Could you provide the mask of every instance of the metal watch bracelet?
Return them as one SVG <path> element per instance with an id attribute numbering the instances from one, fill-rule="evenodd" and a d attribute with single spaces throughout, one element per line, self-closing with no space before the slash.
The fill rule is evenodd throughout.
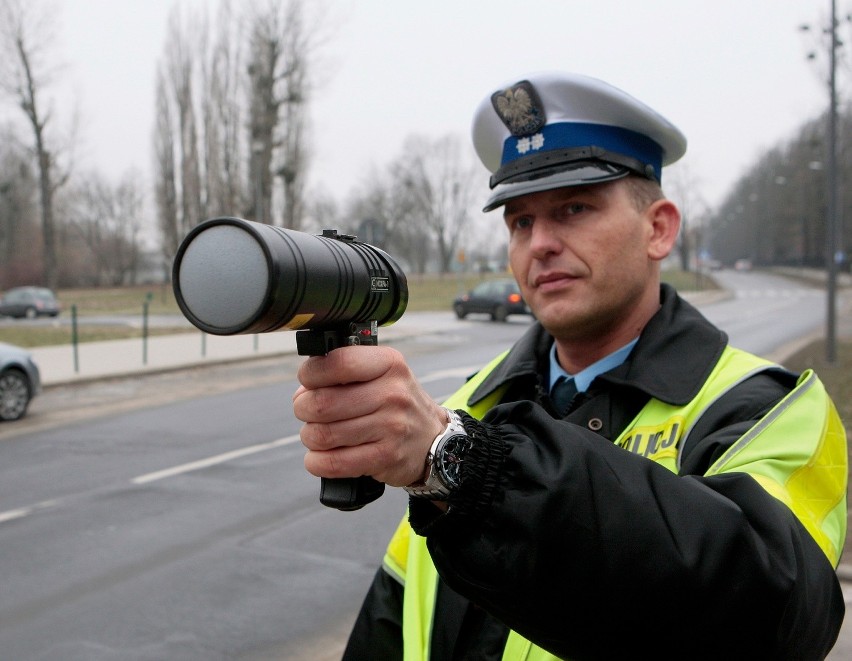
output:
<path id="1" fill-rule="evenodd" d="M 450 437 L 457 435 L 468 435 L 459 415 L 453 410 L 444 407 L 447 417 L 447 427 L 433 440 L 426 458 L 426 472 L 425 477 L 422 481 L 403 487 L 409 495 L 421 498 L 435 500 L 444 500 L 452 493 L 453 485 L 447 484 L 441 477 L 440 473 L 434 469 L 436 455 L 440 452 L 443 445 Z"/>

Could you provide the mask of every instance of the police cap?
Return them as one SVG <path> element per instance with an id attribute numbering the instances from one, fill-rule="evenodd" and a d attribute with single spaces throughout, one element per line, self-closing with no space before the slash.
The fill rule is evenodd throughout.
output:
<path id="1" fill-rule="evenodd" d="M 490 211 L 521 195 L 568 186 L 597 183 L 617 179 L 632 173 L 660 182 L 662 167 L 678 160 L 686 151 L 686 139 L 678 129 L 655 111 L 624 92 L 598 79 L 571 73 L 538 73 L 503 86 L 485 98 L 476 110 L 472 130 L 474 146 L 480 159 L 492 174 L 490 184 L 492 192 L 483 211 Z"/>

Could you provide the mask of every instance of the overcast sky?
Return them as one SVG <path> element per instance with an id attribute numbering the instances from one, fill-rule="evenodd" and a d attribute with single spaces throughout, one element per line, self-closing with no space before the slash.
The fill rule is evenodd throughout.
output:
<path id="1" fill-rule="evenodd" d="M 566 69 L 602 78 L 649 104 L 677 125 L 690 140 L 684 167 L 706 201 L 714 205 L 761 152 L 793 134 L 797 127 L 826 109 L 829 95 L 817 67 L 805 57 L 813 43 L 797 29 L 803 22 L 821 26 L 827 22 L 830 0 L 377 0 L 322 0 L 327 8 L 328 42 L 320 53 L 323 85 L 316 91 L 311 114 L 315 149 L 311 182 L 342 200 L 372 171 L 400 155 L 403 139 L 412 132 L 436 137 L 455 132 L 469 142 L 470 117 L 477 103 L 496 86 L 535 70 Z M 175 1 L 218 6 L 217 0 L 60 0 L 61 35 L 56 53 L 67 64 L 65 79 L 78 103 L 82 124 L 78 163 L 116 176 L 132 168 L 150 172 L 155 68 L 163 50 L 168 15 Z M 839 0 L 840 8 L 847 12 L 852 2 Z"/>

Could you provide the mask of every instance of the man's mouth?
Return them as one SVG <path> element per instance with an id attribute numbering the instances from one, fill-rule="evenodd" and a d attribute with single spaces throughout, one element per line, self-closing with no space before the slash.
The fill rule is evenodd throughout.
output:
<path id="1" fill-rule="evenodd" d="M 576 279 L 575 277 L 563 272 L 559 272 L 557 273 L 549 273 L 543 274 L 535 278 L 534 283 L 534 287 L 544 291 L 562 286 Z"/>

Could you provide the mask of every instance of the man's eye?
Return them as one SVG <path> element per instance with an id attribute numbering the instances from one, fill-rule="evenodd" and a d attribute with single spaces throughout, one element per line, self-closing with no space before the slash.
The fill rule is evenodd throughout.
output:
<path id="1" fill-rule="evenodd" d="M 583 203 L 577 202 L 566 205 L 565 210 L 566 215 L 570 216 L 579 214 L 585 211 L 588 207 Z"/>
<path id="2" fill-rule="evenodd" d="M 514 225 L 515 229 L 526 229 L 532 226 L 532 219 L 528 217 L 519 217 L 514 221 Z"/>

